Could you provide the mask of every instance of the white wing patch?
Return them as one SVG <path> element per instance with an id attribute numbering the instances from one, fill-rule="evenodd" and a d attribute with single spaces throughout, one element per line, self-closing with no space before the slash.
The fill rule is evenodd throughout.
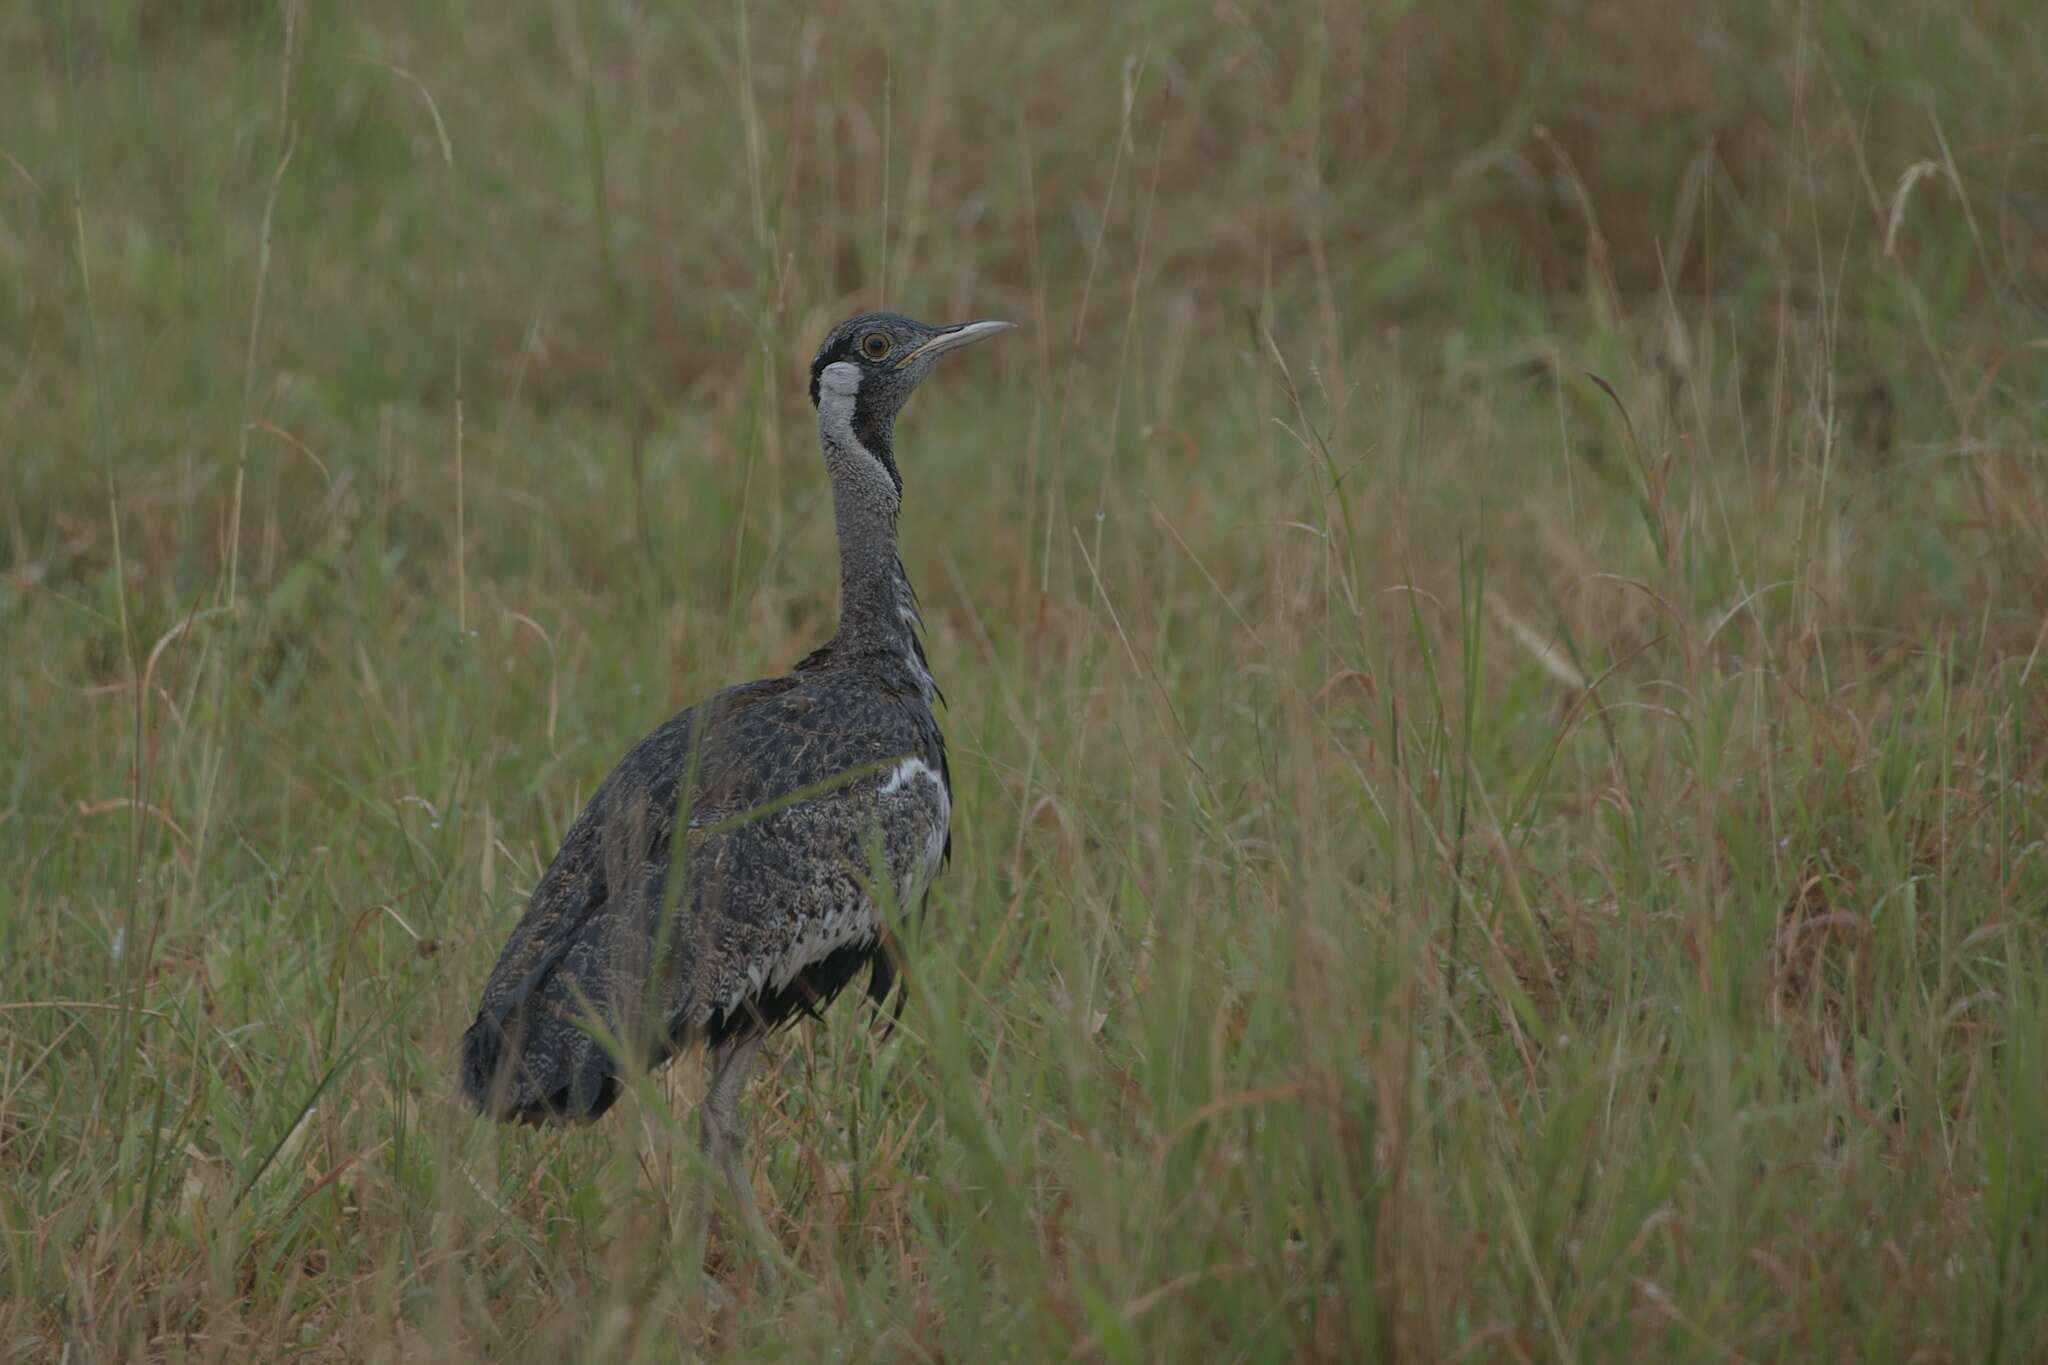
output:
<path id="1" fill-rule="evenodd" d="M 901 890 L 901 900 L 906 907 L 911 905 L 936 876 L 943 856 L 950 825 L 950 795 L 945 781 L 933 767 L 915 756 L 903 760 L 892 770 L 878 791 L 878 795 L 884 797 L 909 789 L 913 782 L 928 783 L 935 808 L 932 821 L 926 835 L 922 870 L 906 868 L 905 883 Z"/>
<path id="2" fill-rule="evenodd" d="M 890 773 L 878 790 L 878 795 L 886 796 L 905 788 L 910 781 L 920 779 L 934 783 L 943 801 L 945 789 L 943 781 L 935 770 L 921 759 L 913 756 L 903 759 Z"/>

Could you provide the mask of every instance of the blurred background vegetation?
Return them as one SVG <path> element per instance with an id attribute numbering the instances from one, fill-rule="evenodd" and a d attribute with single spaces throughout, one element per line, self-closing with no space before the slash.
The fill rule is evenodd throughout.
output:
<path id="1" fill-rule="evenodd" d="M 678 1350 L 809 1359 L 2031 1359 L 2048 1349 L 2044 941 L 2048 747 L 2048 28 L 2024 2 L 1117 4 L 45 2 L 0 10 L 0 959 L 0 1353 L 31 1359 L 673 1358 Z M 916 1005 L 885 1046 L 852 1014 L 788 1038 L 757 1092 L 762 1197 L 806 1280 L 761 1297 L 734 1247 L 702 1295 L 672 1262 L 696 1073 L 681 1066 L 601 1131 L 553 1138 L 481 1130 L 453 1101 L 450 1059 L 485 969 L 567 820 L 633 737 L 718 685 L 784 668 L 832 629 L 835 560 L 802 369 L 832 322 L 878 304 L 937 321 L 1007 316 L 1025 330 L 952 364 L 904 419 L 906 560 L 925 597 L 960 785 L 955 863 L 917 940 Z"/>

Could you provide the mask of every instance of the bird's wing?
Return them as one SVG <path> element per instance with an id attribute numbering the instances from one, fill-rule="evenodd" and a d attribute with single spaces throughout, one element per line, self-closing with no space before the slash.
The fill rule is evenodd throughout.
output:
<path id="1" fill-rule="evenodd" d="M 463 1085 L 480 1109 L 506 1117 L 596 1116 L 618 1093 L 616 1050 L 625 1047 L 652 1062 L 692 1036 L 719 1039 L 814 1010 L 875 957 L 883 934 L 871 889 L 880 870 L 899 904 L 922 892 L 943 849 L 950 813 L 935 729 L 881 700 L 819 693 L 791 678 L 729 690 L 660 727 L 622 760 L 572 827 L 486 985 L 479 1015 L 463 1041 Z"/>

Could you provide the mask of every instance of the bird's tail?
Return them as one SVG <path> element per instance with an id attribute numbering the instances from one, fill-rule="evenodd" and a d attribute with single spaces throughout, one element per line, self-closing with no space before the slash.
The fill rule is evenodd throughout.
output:
<path id="1" fill-rule="evenodd" d="M 616 1058 L 592 1033 L 566 1019 L 521 1004 L 502 1019 L 488 1009 L 480 1013 L 462 1039 L 460 1073 L 464 1096 L 483 1114 L 494 1119 L 531 1123 L 595 1120 L 613 1105 L 623 1087 Z"/>
<path id="2" fill-rule="evenodd" d="M 642 1009 L 622 1008 L 618 1000 L 620 975 L 595 969 L 573 941 L 567 953 L 549 956 L 514 982 L 487 986 L 483 1006 L 462 1040 L 459 1072 L 462 1088 L 469 1101 L 488 1118 L 531 1123 L 594 1120 L 609 1109 L 624 1088 L 625 1057 L 637 1058 L 641 1068 L 657 1065 L 672 1055 L 677 1041 L 659 1028 L 643 1028 Z M 644 973 L 625 973 L 626 980 L 642 980 Z"/>

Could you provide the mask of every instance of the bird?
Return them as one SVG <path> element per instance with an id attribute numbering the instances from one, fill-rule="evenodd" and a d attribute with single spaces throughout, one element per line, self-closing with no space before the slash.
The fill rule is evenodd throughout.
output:
<path id="1" fill-rule="evenodd" d="M 700 1045 L 709 1051 L 709 1082 L 698 1108 L 707 1173 L 692 1214 L 692 1258 L 703 1265 L 715 1177 L 761 1252 L 776 1255 L 744 1165 L 747 1129 L 741 1101 L 765 1038 L 787 1024 L 818 1016 L 864 969 L 873 1005 L 902 1007 L 901 969 L 887 917 L 891 909 L 922 914 L 932 882 L 951 855 L 952 784 L 917 596 L 905 572 L 896 534 L 904 489 L 894 444 L 896 417 L 942 356 L 1012 327 L 999 319 L 936 327 L 892 312 L 865 312 L 834 327 L 813 357 L 808 384 L 832 500 L 841 567 L 837 631 L 784 675 L 731 686 L 677 714 L 634 745 L 595 790 L 535 887 L 483 988 L 477 1015 L 460 1042 L 459 1083 L 471 1106 L 490 1119 L 554 1126 L 598 1119 L 617 1101 L 628 1078 Z"/>

